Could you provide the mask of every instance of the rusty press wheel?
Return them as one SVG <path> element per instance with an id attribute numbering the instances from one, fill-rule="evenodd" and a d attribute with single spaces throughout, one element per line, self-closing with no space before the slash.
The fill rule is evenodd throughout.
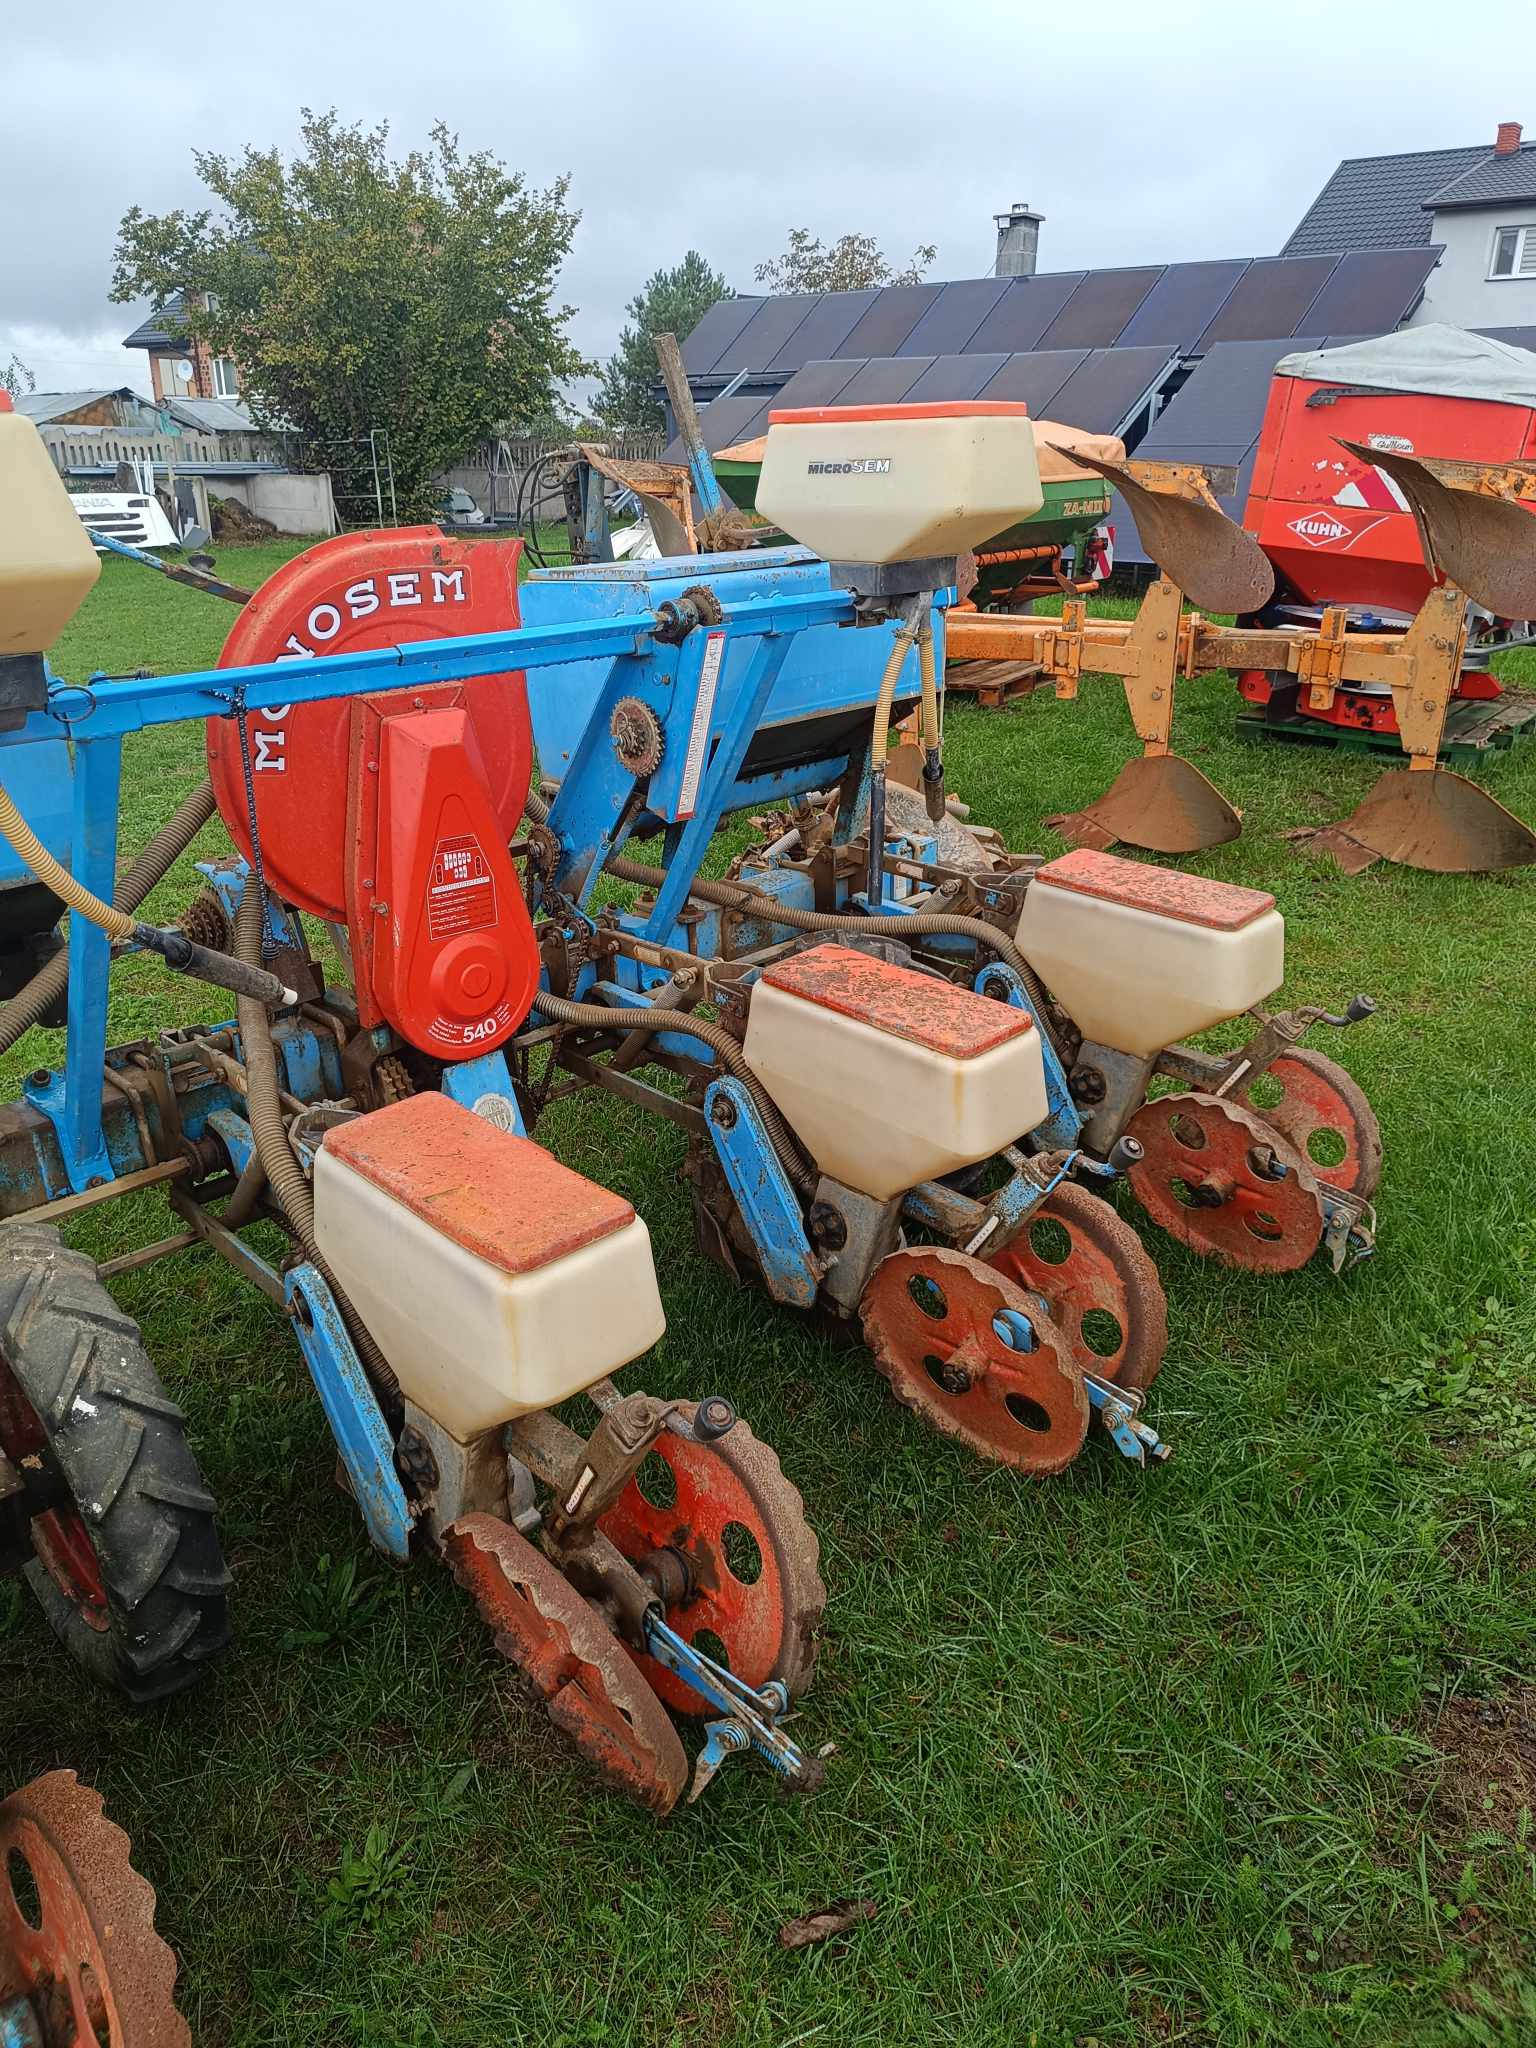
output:
<path id="1" fill-rule="evenodd" d="M 462 1516 L 443 1533 L 443 1550 L 455 1577 L 475 1601 L 502 1654 L 525 1673 L 544 1700 L 552 1720 L 611 1785 L 659 1816 L 669 1812 L 687 1783 L 688 1767 L 682 1744 L 666 1712 L 618 1638 L 546 1555 L 509 1525 L 486 1513 Z"/>
<path id="2" fill-rule="evenodd" d="M 898 1398 L 940 1432 L 988 1460 L 1034 1474 L 1054 1473 L 1069 1464 L 1080 1451 L 1090 1419 L 1087 1392 L 1066 1340 L 1030 1294 L 972 1256 L 938 1247 L 918 1247 L 893 1252 L 878 1266 L 865 1291 L 860 1310 L 865 1337 L 877 1365 Z M 1018 1348 L 1031 1331 L 1035 1349 Z"/>
<path id="3" fill-rule="evenodd" d="M 827 1598 L 818 1570 L 819 1544 L 806 1519 L 802 1497 L 786 1478 L 772 1449 L 739 1420 L 724 1437 L 704 1444 L 666 1432 L 598 1527 L 636 1565 L 659 1551 L 672 1550 L 684 1560 L 692 1592 L 665 1616 L 674 1630 L 756 1689 L 776 1678 L 794 1699 L 809 1687 L 816 1659 L 816 1629 Z M 676 1712 L 700 1716 L 716 1711 L 676 1675 L 642 1654 L 635 1659 L 652 1690 Z"/>
<path id="4" fill-rule="evenodd" d="M 190 2048 L 190 2031 L 174 2006 L 177 1959 L 154 1931 L 155 1891 L 132 1867 L 125 1833 L 104 1817 L 102 1799 L 68 1771 L 55 1771 L 24 1787 L 0 1805 L 0 2007 L 19 1997 L 29 2003 L 45 2048 Z"/>
<path id="5" fill-rule="evenodd" d="M 1167 1095 L 1142 1105 L 1130 1121 L 1126 1134 L 1140 1141 L 1144 1153 L 1127 1178 L 1148 1215 L 1194 1252 L 1246 1271 L 1283 1272 L 1301 1268 L 1321 1243 L 1324 1215 L 1318 1181 L 1307 1161 L 1284 1136 L 1255 1112 L 1224 1099 L 1191 1092 Z"/>
<path id="6" fill-rule="evenodd" d="M 1146 1389 L 1159 1371 L 1168 1341 L 1166 1300 L 1157 1268 L 1134 1232 L 1101 1197 L 1070 1181 L 1057 1188 L 1013 1243 L 988 1263 L 1006 1278 L 1043 1298 L 1079 1369 L 1132 1389 Z"/>
<path id="7" fill-rule="evenodd" d="M 1377 1193 L 1382 1171 L 1382 1140 L 1378 1120 L 1363 1091 L 1348 1072 L 1335 1061 L 1309 1047 L 1295 1047 L 1282 1052 L 1260 1074 L 1232 1089 L 1230 1099 L 1237 1099 L 1278 1132 L 1306 1159 L 1315 1177 L 1367 1202 Z M 1253 1100 L 1273 1093 L 1276 1085 L 1281 1092 L 1276 1102 Z"/>

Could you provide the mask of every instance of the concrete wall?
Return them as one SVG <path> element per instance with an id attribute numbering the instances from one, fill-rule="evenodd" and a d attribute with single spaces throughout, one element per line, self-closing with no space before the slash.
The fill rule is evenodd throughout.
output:
<path id="1" fill-rule="evenodd" d="M 1437 213 L 1433 219 L 1431 240 L 1444 245 L 1444 254 L 1426 282 L 1423 299 L 1409 325 L 1437 321 L 1470 328 L 1536 326 L 1536 277 L 1490 279 L 1488 275 L 1497 228 L 1536 225 L 1536 208 L 1528 205 Z"/>
<path id="2" fill-rule="evenodd" d="M 212 479 L 209 490 L 216 497 L 235 497 L 256 514 L 271 521 L 282 532 L 300 535 L 330 535 L 338 530 L 329 475 L 282 474 Z"/>

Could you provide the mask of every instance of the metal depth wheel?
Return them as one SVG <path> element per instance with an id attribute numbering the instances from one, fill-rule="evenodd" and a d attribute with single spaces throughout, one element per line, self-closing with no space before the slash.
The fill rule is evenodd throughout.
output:
<path id="1" fill-rule="evenodd" d="M 1011 1244 L 987 1263 L 1021 1289 L 1041 1295 L 1078 1368 L 1130 1389 L 1145 1390 L 1160 1369 L 1168 1342 L 1166 1299 L 1157 1268 L 1136 1234 L 1103 1199 L 1082 1185 L 1066 1182 L 1045 1201 Z"/>
<path id="2" fill-rule="evenodd" d="M 1142 1143 L 1143 1157 L 1127 1175 L 1134 1192 L 1152 1219 L 1194 1252 L 1241 1270 L 1288 1273 L 1305 1265 L 1320 1245 L 1325 1215 L 1317 1178 L 1298 1150 L 1259 1114 L 1225 1099 L 1191 1092 L 1166 1095 L 1143 1105 L 1130 1120 L 1125 1133 Z"/>
<path id="3" fill-rule="evenodd" d="M 1347 1071 L 1329 1057 L 1309 1047 L 1299 1046 L 1284 1051 L 1258 1074 L 1235 1086 L 1228 1099 L 1237 1099 L 1280 1134 L 1305 1158 L 1315 1177 L 1367 1202 L 1376 1194 L 1382 1176 L 1383 1148 L 1379 1122 L 1363 1090 Z M 1273 1092 L 1265 1083 L 1277 1085 L 1281 1093 L 1274 1103 L 1253 1099 Z"/>
<path id="4" fill-rule="evenodd" d="M 509 1525 L 483 1512 L 462 1516 L 443 1533 L 443 1550 L 457 1581 L 470 1594 L 502 1654 L 526 1675 L 545 1702 L 551 1719 L 597 1769 L 607 1783 L 660 1817 L 671 1811 L 687 1782 L 688 1768 L 683 1746 L 666 1712 L 620 1640 L 545 1554 Z"/>
<path id="5" fill-rule="evenodd" d="M 940 1432 L 988 1460 L 1039 1476 L 1060 1471 L 1078 1455 L 1087 1431 L 1090 1409 L 1085 1387 L 1066 1340 L 1029 1294 L 998 1272 L 971 1256 L 935 1246 L 894 1251 L 881 1262 L 866 1288 L 860 1308 L 864 1334 L 877 1366 L 899 1399 Z M 1004 1332 L 1018 1332 L 1021 1323 L 1035 1334 L 1033 1351 L 1017 1349 Z"/>
<path id="6" fill-rule="evenodd" d="M 809 1688 L 817 1657 L 816 1631 L 827 1597 L 819 1572 L 819 1543 L 805 1516 L 803 1498 L 784 1475 L 773 1450 L 739 1420 L 724 1437 L 703 1444 L 665 1431 L 616 1503 L 599 1519 L 599 1529 L 637 1566 L 658 1551 L 672 1550 L 684 1559 L 691 1595 L 665 1615 L 674 1630 L 756 1689 L 777 1678 L 793 1699 Z M 635 1659 L 654 1692 L 677 1713 L 702 1716 L 716 1712 L 690 1685 L 646 1655 Z M 695 1408 L 683 1404 L 691 1423 Z"/>
<path id="7" fill-rule="evenodd" d="M 67 1249 L 53 1226 L 12 1221 L 0 1229 L 0 1450 L 23 1472 L 33 1552 L 25 1573 L 58 1638 L 87 1670 L 138 1703 L 166 1696 L 192 1683 L 229 1640 L 228 1585 L 210 1498 L 186 1439 L 184 1417 L 162 1388 L 132 1320 L 116 1307 L 87 1255 Z"/>
<path id="8" fill-rule="evenodd" d="M 154 1931 L 155 1892 L 132 1867 L 127 1836 L 104 1816 L 101 1796 L 78 1783 L 73 1771 L 53 1771 L 0 1803 L 0 2008 L 19 1996 L 31 2005 L 45 2048 L 190 2048 L 191 2033 L 174 2006 L 177 1959 Z"/>

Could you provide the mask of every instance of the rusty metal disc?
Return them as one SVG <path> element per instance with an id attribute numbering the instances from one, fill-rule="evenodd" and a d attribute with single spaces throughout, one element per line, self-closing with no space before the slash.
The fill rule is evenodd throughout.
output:
<path id="1" fill-rule="evenodd" d="M 1525 619 L 1536 616 L 1536 530 L 1530 509 L 1515 500 L 1473 489 L 1453 489 L 1421 459 L 1343 440 L 1339 444 L 1360 460 L 1388 475 L 1400 488 L 1415 514 L 1428 565 L 1500 619 Z M 1477 468 L 1500 466 L 1467 464 L 1469 480 Z"/>
<path id="2" fill-rule="evenodd" d="M 545 1701 L 550 1717 L 611 1785 L 659 1816 L 669 1812 L 687 1783 L 688 1769 L 681 1741 L 661 1704 L 618 1639 L 548 1557 L 508 1524 L 486 1513 L 463 1515 L 443 1533 L 443 1550 L 455 1577 L 475 1601 L 502 1654 L 525 1673 Z"/>
<path id="3" fill-rule="evenodd" d="M 1309 848 L 1332 855 L 1348 873 L 1358 873 L 1377 859 L 1433 873 L 1486 873 L 1536 863 L 1536 835 L 1480 785 L 1448 769 L 1417 770 L 1399 767 L 1384 770 L 1351 815 L 1304 838 Z"/>
<path id="4" fill-rule="evenodd" d="M 1041 1295 L 1078 1368 L 1132 1389 L 1147 1388 L 1160 1368 L 1168 1341 L 1166 1300 L 1156 1266 L 1136 1234 L 1107 1203 L 1084 1186 L 1066 1182 L 1038 1210 L 1015 1241 L 988 1263 L 1024 1291 Z"/>
<path id="5" fill-rule="evenodd" d="M 1362 1089 L 1338 1063 L 1309 1047 L 1293 1047 L 1279 1054 L 1261 1073 L 1233 1088 L 1226 1099 L 1240 1101 L 1280 1134 L 1307 1160 L 1316 1178 L 1369 1202 L 1379 1187 L 1382 1168 L 1382 1142 L 1379 1122 Z M 1251 1100 L 1254 1088 L 1262 1088 L 1267 1078 L 1283 1090 L 1278 1103 L 1263 1107 Z"/>
<path id="6" fill-rule="evenodd" d="M 0 2003 L 19 1996 L 29 1999 L 49 2048 L 190 2048 L 191 2033 L 174 2006 L 177 1959 L 154 1931 L 155 1890 L 132 1867 L 127 1835 L 104 1816 L 102 1798 L 68 1771 L 55 1771 L 22 1788 L 0 1805 Z"/>
<path id="7" fill-rule="evenodd" d="M 1090 1419 L 1087 1393 L 1066 1341 L 1031 1295 L 976 1258 L 937 1246 L 894 1251 L 879 1264 L 865 1291 L 860 1310 L 864 1334 L 877 1365 L 899 1399 L 939 1431 L 988 1460 L 1036 1475 L 1061 1471 L 1080 1451 Z M 1018 1349 L 1005 1332 L 1020 1330 L 1020 1320 L 1035 1336 L 1033 1351 Z"/>
<path id="8" fill-rule="evenodd" d="M 1150 465 L 1105 462 L 1072 448 L 1072 461 L 1103 476 L 1121 492 L 1151 559 L 1194 605 L 1206 612 L 1239 613 L 1260 610 L 1274 592 L 1274 571 L 1255 538 L 1211 502 L 1174 492 L 1147 488 Z"/>
<path id="9" fill-rule="evenodd" d="M 1124 1133 L 1142 1143 L 1143 1157 L 1129 1172 L 1130 1185 L 1149 1215 L 1192 1251 L 1246 1271 L 1281 1272 L 1298 1269 L 1310 1259 L 1321 1241 L 1324 1216 L 1318 1181 L 1309 1163 L 1284 1136 L 1251 1109 L 1211 1095 L 1193 1092 L 1166 1095 L 1141 1106 Z"/>
<path id="10" fill-rule="evenodd" d="M 724 1438 L 704 1444 L 666 1432 L 613 1507 L 600 1518 L 598 1527 L 635 1564 L 668 1549 L 682 1557 L 690 1586 L 689 1597 L 666 1611 L 667 1622 L 682 1635 L 755 1688 L 778 1678 L 793 1699 L 808 1688 L 816 1660 L 816 1629 L 827 1598 L 818 1570 L 819 1544 L 806 1519 L 801 1494 L 786 1478 L 772 1449 L 739 1420 Z M 635 1659 L 650 1688 L 674 1711 L 697 1716 L 717 1711 L 679 1677 L 643 1654 Z"/>
<path id="11" fill-rule="evenodd" d="M 1167 854 L 1182 854 L 1203 850 L 1234 840 L 1241 834 L 1241 814 L 1203 773 L 1179 755 L 1143 755 L 1129 760 L 1103 795 L 1078 812 L 1051 817 L 1045 822 L 1069 843 L 1103 850 L 1118 843 Z"/>

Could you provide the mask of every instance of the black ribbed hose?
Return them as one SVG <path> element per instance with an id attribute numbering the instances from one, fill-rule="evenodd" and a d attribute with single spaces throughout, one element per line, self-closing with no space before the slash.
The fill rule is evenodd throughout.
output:
<path id="1" fill-rule="evenodd" d="M 944 933 L 966 936 L 986 947 L 1019 976 L 1040 1016 L 1046 1013 L 1047 996 L 1036 974 L 1012 940 L 985 921 L 955 913 L 923 911 L 882 916 L 819 912 L 799 909 L 744 885 L 694 878 L 688 893 L 722 908 L 749 911 L 793 929 L 896 938 Z M 620 880 L 654 889 L 666 880 L 665 871 L 614 854 L 605 864 L 605 871 Z M 529 790 L 526 813 L 538 823 L 548 822 L 549 806 L 537 791 Z"/>
<path id="2" fill-rule="evenodd" d="M 533 1007 L 556 1023 L 570 1027 L 630 1033 L 637 1031 L 676 1032 L 698 1039 L 712 1050 L 721 1066 L 747 1089 L 780 1161 L 793 1183 L 803 1191 L 813 1190 L 819 1176 L 747 1060 L 739 1043 L 722 1027 L 707 1020 L 674 1010 L 634 1010 L 574 1001 L 541 990 L 533 997 Z"/>
<path id="3" fill-rule="evenodd" d="M 719 907 L 744 911 L 797 930 L 897 938 L 944 933 L 966 936 L 989 949 L 1019 976 L 1038 1011 L 1043 1017 L 1047 998 L 1036 974 L 1012 940 L 985 921 L 955 913 L 919 911 L 908 914 L 870 915 L 819 912 L 796 908 L 743 884 L 695 879 L 688 893 Z M 665 881 L 665 871 L 615 855 L 605 865 L 605 871 L 620 880 L 656 889 Z"/>
<path id="4" fill-rule="evenodd" d="M 256 1150 L 270 1187 L 295 1233 L 307 1258 L 326 1279 L 375 1390 L 398 1412 L 400 1393 L 397 1377 L 323 1259 L 315 1236 L 313 1199 L 310 1186 L 290 1144 L 281 1101 L 276 1057 L 268 1012 L 256 999 L 239 995 L 236 1008 L 246 1072 L 247 1112 Z M 263 909 L 254 875 L 246 880 L 235 925 L 234 950 L 238 957 L 250 965 L 260 965 Z"/>

